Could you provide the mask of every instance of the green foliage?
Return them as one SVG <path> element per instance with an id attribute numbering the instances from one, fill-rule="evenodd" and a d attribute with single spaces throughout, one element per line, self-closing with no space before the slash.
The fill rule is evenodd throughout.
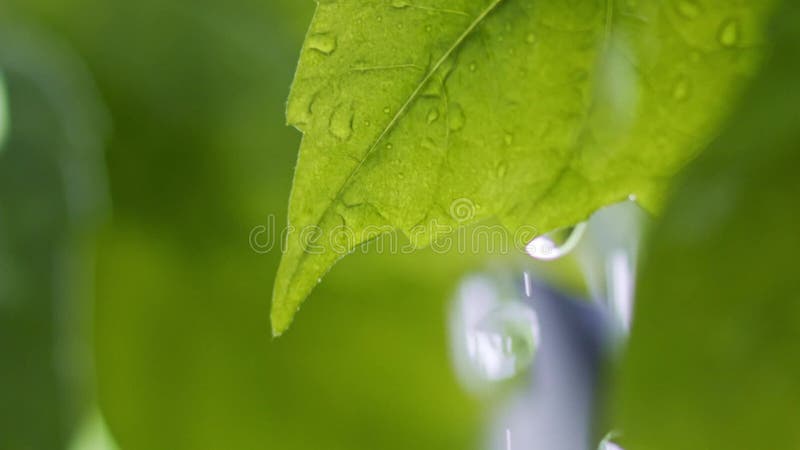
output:
<path id="1" fill-rule="evenodd" d="M 9 115 L 7 101 L 7 95 L 4 76 L 1 70 L 0 73 L 0 152 L 3 149 L 9 125 Z"/>
<path id="2" fill-rule="evenodd" d="M 288 121 L 304 133 L 290 202 L 289 221 L 293 228 L 274 286 L 272 321 L 274 334 L 285 332 L 301 303 L 333 264 L 357 246 L 392 228 L 405 233 L 418 248 L 439 239 L 441 226 L 458 227 L 493 217 L 515 233 L 524 225 L 543 232 L 578 222 L 597 209 L 633 194 L 648 207 L 657 208 L 669 178 L 702 148 L 758 58 L 762 23 L 773 2 L 732 3 L 720 0 L 700 4 L 687 0 L 673 2 L 465 0 L 432 3 L 420 0 L 364 1 L 320 1 L 303 49 L 287 110 Z M 474 207 L 467 216 L 456 215 L 453 207 L 466 198 Z M 343 226 L 348 230 L 345 240 L 333 232 Z"/>
<path id="3" fill-rule="evenodd" d="M 708 151 L 688 171 L 685 180 L 654 233 L 643 275 L 630 347 L 626 357 L 619 395 L 622 425 L 627 448 L 727 450 L 737 448 L 787 449 L 800 447 L 800 428 L 796 425 L 800 412 L 800 358 L 800 283 L 796 260 L 800 250 L 800 212 L 797 207 L 800 190 L 797 168 L 800 163 L 800 129 L 797 112 L 800 96 L 797 83 L 800 78 L 800 6 L 788 0 L 772 27 L 776 48 L 759 79 L 749 90 L 737 113 Z"/>

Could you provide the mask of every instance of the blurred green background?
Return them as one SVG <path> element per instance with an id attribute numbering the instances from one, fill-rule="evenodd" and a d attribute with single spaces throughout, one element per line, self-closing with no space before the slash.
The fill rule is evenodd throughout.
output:
<path id="1" fill-rule="evenodd" d="M 481 433 L 481 407 L 458 388 L 448 361 L 444 306 L 460 276 L 483 262 L 422 254 L 401 256 L 357 255 L 342 262 L 319 288 L 290 334 L 272 342 L 267 315 L 278 252 L 259 254 L 249 247 L 249 233 L 272 213 L 282 227 L 300 134 L 284 125 L 284 106 L 300 46 L 315 5 L 311 0 L 191 0 L 1 0 L 0 5 L 0 66 L 7 77 L 12 132 L 0 158 L 0 281 L 3 361 L 0 365 L 0 449 L 58 449 L 73 443 L 96 398 L 115 440 L 123 449 L 472 449 Z M 89 165 L 94 171 L 75 177 L 75 169 Z"/>
<path id="2" fill-rule="evenodd" d="M 275 342 L 269 335 L 269 299 L 280 252 L 260 253 L 250 247 L 251 231 L 271 224 L 282 228 L 300 134 L 284 125 L 284 107 L 301 42 L 315 4 L 310 0 L 139 0 L 0 0 L 0 133 L 9 118 L 9 136 L 0 137 L 0 450 L 367 449 L 469 449 L 478 447 L 493 405 L 461 390 L 449 361 L 446 322 L 447 305 L 460 278 L 493 265 L 486 257 L 441 256 L 426 250 L 412 255 L 357 254 L 343 260 L 313 294 L 290 333 Z M 798 320 L 797 234 L 798 156 L 797 95 L 800 6 L 787 0 L 770 31 L 775 47 L 764 70 L 711 150 L 682 176 L 682 183 L 649 241 L 630 348 L 616 392 L 608 396 L 618 419 L 602 418 L 609 428 L 621 425 L 631 449 L 718 448 L 798 448 Z M 577 287 L 574 269 L 551 271 Z"/>

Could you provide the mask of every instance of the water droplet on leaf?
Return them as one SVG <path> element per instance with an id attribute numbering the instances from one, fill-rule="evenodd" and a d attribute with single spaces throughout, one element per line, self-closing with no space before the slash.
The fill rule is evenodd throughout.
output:
<path id="1" fill-rule="evenodd" d="M 313 34 L 308 37 L 308 47 L 325 55 L 330 55 L 337 49 L 337 41 L 335 36 L 327 33 L 319 33 L 317 34 Z"/>
<path id="2" fill-rule="evenodd" d="M 694 19 L 698 17 L 701 11 L 699 5 L 693 0 L 679 0 L 676 4 L 676 9 L 678 13 L 682 16 L 687 19 Z"/>
<path id="3" fill-rule="evenodd" d="M 460 130 L 464 127 L 466 119 L 463 109 L 457 104 L 453 104 L 449 112 L 449 121 L 448 126 L 451 131 L 456 131 Z"/>
<path id="4" fill-rule="evenodd" d="M 428 112 L 427 116 L 427 120 L 428 124 L 431 124 L 438 120 L 439 116 L 439 112 L 438 109 L 434 108 Z"/>
<path id="5" fill-rule="evenodd" d="M 330 117 L 329 128 L 330 133 L 335 137 L 341 140 L 347 140 L 352 136 L 353 130 L 352 126 L 353 124 L 353 109 L 349 106 L 339 106 Z"/>
<path id="6" fill-rule="evenodd" d="M 677 81 L 673 89 L 673 95 L 674 99 L 680 102 L 686 100 L 690 95 L 690 88 L 691 90 L 690 82 L 688 78 L 681 76 Z"/>
<path id="7" fill-rule="evenodd" d="M 741 37 L 741 28 L 740 23 L 736 20 L 732 19 L 724 22 L 720 29 L 718 38 L 721 44 L 725 47 L 732 47 L 737 45 Z"/>

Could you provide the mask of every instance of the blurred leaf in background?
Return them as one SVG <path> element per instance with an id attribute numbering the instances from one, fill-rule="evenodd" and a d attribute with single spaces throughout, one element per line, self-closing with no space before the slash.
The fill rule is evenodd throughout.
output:
<path id="1" fill-rule="evenodd" d="M 9 125 L 9 116 L 7 100 L 7 91 L 4 74 L 0 71 L 0 153 L 4 147 L 4 146 Z"/>
<path id="2" fill-rule="evenodd" d="M 11 124 L 5 150 L 0 156 L 0 356 L 0 449 L 56 449 L 65 447 L 79 419 L 89 411 L 93 398 L 89 317 L 94 288 L 93 267 L 96 233 L 107 211 L 107 189 L 102 151 L 107 132 L 106 116 L 95 88 L 80 61 L 61 40 L 41 30 L 18 23 L 2 22 L 0 26 L 0 66 L 5 74 L 8 105 L 0 104 L 0 121 Z"/>
<path id="3" fill-rule="evenodd" d="M 276 218 L 275 228 L 282 227 L 300 134 L 284 125 L 285 100 L 305 30 L 314 8 L 314 2 L 245 0 L 223 3 L 211 1 L 43 0 L 6 0 L 9 17 L 39 22 L 75 46 L 92 72 L 113 120 L 114 133 L 106 152 L 114 219 L 100 236 L 94 330 L 99 398 L 106 419 L 121 449 L 408 449 L 472 448 L 480 431 L 478 405 L 457 387 L 447 354 L 444 305 L 461 275 L 477 261 L 423 254 L 402 257 L 373 254 L 355 256 L 334 273 L 295 333 L 272 343 L 268 323 L 270 288 L 280 252 L 261 254 L 250 247 L 250 232 Z"/>
<path id="4" fill-rule="evenodd" d="M 797 260 L 800 249 L 800 212 L 796 206 L 800 195 L 800 113 L 800 90 L 796 89 L 800 74 L 800 9 L 796 2 L 786 1 L 770 30 L 776 48 L 757 82 L 751 87 L 732 120 L 704 156 L 691 167 L 660 224 L 654 232 L 643 272 L 634 328 L 619 391 L 622 429 L 627 449 L 800 449 L 800 384 L 800 283 Z"/>

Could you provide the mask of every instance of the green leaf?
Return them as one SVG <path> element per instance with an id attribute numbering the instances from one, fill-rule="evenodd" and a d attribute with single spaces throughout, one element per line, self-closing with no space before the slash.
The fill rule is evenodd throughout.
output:
<path id="1" fill-rule="evenodd" d="M 637 301 L 636 319 L 619 389 L 620 425 L 626 440 L 626 448 L 727 450 L 737 448 L 787 449 L 800 447 L 800 382 L 800 278 L 797 273 L 797 258 L 800 253 L 800 212 L 797 207 L 800 190 L 797 168 L 800 164 L 800 122 L 798 118 L 800 67 L 800 6 L 788 0 L 773 27 L 777 46 L 762 75 L 742 101 L 741 107 L 707 153 L 692 166 L 653 235 Z"/>
<path id="2" fill-rule="evenodd" d="M 271 326 L 276 336 L 286 330 L 301 303 L 335 262 L 358 245 L 390 230 L 399 230 L 416 247 L 427 246 L 455 228 L 492 218 L 506 226 L 518 240 L 580 221 L 598 208 L 635 194 L 644 205 L 656 209 L 668 179 L 700 150 L 726 111 L 731 97 L 758 62 L 761 24 L 772 2 L 735 3 L 719 0 L 700 3 L 688 0 L 674 2 L 471 0 L 392 0 L 382 1 L 343 0 L 320 2 L 304 45 L 287 110 L 288 121 L 303 133 L 289 211 L 290 232 L 274 288 Z"/>

